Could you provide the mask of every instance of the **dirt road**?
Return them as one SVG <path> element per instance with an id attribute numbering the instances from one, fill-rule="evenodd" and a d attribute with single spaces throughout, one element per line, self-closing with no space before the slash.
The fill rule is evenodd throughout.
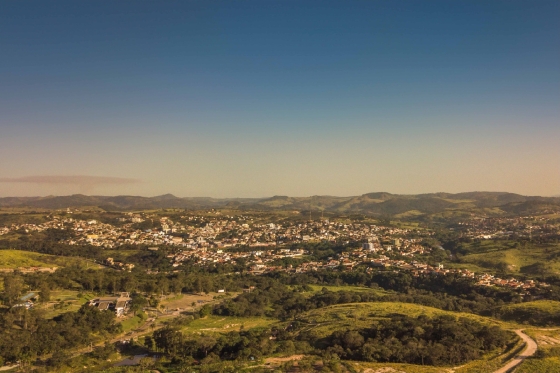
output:
<path id="1" fill-rule="evenodd" d="M 519 365 L 527 358 L 535 354 L 537 350 L 537 345 L 535 341 L 525 334 L 520 330 L 515 330 L 515 333 L 526 343 L 526 347 L 521 353 L 511 360 L 504 366 L 492 373 L 507 373 L 511 370 Z"/>

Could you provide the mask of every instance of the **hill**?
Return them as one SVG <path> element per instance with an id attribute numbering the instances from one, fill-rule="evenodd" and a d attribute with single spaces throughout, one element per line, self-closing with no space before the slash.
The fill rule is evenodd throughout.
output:
<path id="1" fill-rule="evenodd" d="M 409 303 L 389 302 L 374 302 L 370 303 L 354 303 L 334 305 L 310 311 L 299 316 L 298 320 L 309 325 L 307 332 L 311 333 L 319 338 L 327 336 L 336 330 L 355 330 L 370 327 L 372 320 L 383 318 L 387 318 L 395 314 L 405 315 L 411 317 L 416 317 L 422 315 L 429 317 L 448 315 L 455 317 L 464 317 L 485 324 L 501 326 L 505 324 L 496 320 L 468 313 L 455 312 L 447 311 L 431 307 Z"/>
<path id="2" fill-rule="evenodd" d="M 18 250 L 0 250 L 0 269 L 12 269 L 34 267 L 62 267 L 76 265 L 83 267 L 96 268 L 101 267 L 98 265 L 86 262 L 85 259 L 74 257 L 60 257 L 58 256 Z"/>
<path id="3" fill-rule="evenodd" d="M 374 303 L 355 303 L 330 306 L 310 311 L 298 317 L 297 321 L 303 325 L 300 329 L 300 338 L 317 341 L 317 347 L 324 344 L 324 348 L 333 350 L 332 343 L 339 343 L 347 349 L 338 349 L 343 356 L 353 355 L 353 364 L 358 371 L 381 372 L 442 372 L 472 373 L 493 372 L 519 348 L 523 348 L 520 341 L 512 334 L 503 331 L 511 325 L 489 318 L 461 312 L 451 312 L 419 305 L 389 302 L 376 302 Z M 376 346 L 374 354 L 380 351 L 389 351 L 399 346 L 398 336 L 403 327 L 399 320 L 407 319 L 406 323 L 410 322 L 422 315 L 428 323 L 415 329 L 420 333 L 431 327 L 438 327 L 443 320 L 453 326 L 469 325 L 478 325 L 483 329 L 487 328 L 492 336 L 502 335 L 505 340 L 509 340 L 507 347 L 492 348 L 474 358 L 463 359 L 462 364 L 453 364 L 457 368 L 443 367 L 441 365 L 449 365 L 450 361 L 433 364 L 427 361 L 436 356 L 428 351 L 426 357 L 427 365 L 439 365 L 440 367 L 433 366 L 429 369 L 425 369 L 424 362 L 407 360 L 403 355 L 396 359 L 387 359 L 379 354 L 367 358 L 367 350 L 364 346 L 377 340 L 372 338 L 365 345 L 355 347 L 367 337 L 374 335 L 382 341 L 384 336 L 388 337 L 381 344 Z M 453 340 L 462 338 L 460 333 L 449 330 Z M 403 353 L 411 351 L 408 345 L 402 349 Z M 469 338 L 459 345 L 466 348 Z M 439 343 L 436 339 L 425 346 Z M 397 364 L 395 361 L 408 362 L 408 364 Z M 347 345 L 352 343 L 356 345 L 349 349 Z M 365 335 L 361 340 L 358 335 Z M 432 336 L 439 335 L 436 331 Z M 388 331 L 384 335 L 383 330 Z"/>
<path id="4" fill-rule="evenodd" d="M 453 194 L 447 193 L 437 193 L 413 195 L 402 195 L 380 192 L 347 197 L 323 196 L 298 197 L 278 196 L 267 198 L 241 198 L 219 199 L 207 197 L 196 197 L 182 198 L 169 194 L 153 197 L 129 196 L 89 196 L 83 195 L 36 197 L 12 197 L 0 198 L 0 207 L 25 207 L 51 209 L 57 209 L 81 207 L 98 207 L 109 211 L 158 209 L 165 208 L 177 208 L 197 210 L 211 208 L 235 208 L 243 210 L 276 211 L 284 210 L 309 211 L 318 211 L 347 214 L 362 214 L 376 216 L 393 216 L 412 219 L 435 219 L 461 217 L 468 213 L 476 213 L 484 215 L 495 215 L 549 213 L 560 211 L 560 198 L 554 197 L 523 196 L 517 194 L 501 192 L 474 192 Z"/>
<path id="5" fill-rule="evenodd" d="M 0 198 L 0 207 L 29 207 L 51 209 L 58 209 L 84 207 L 98 207 L 108 210 L 138 210 L 168 208 L 199 209 L 224 207 L 229 203 L 250 203 L 256 201 L 256 199 L 217 199 L 206 197 L 180 198 L 169 194 L 153 197 L 129 196 L 90 196 L 78 194 L 67 196 L 27 197 L 12 197 Z"/>
<path id="6" fill-rule="evenodd" d="M 488 240 L 476 242 L 469 244 L 463 244 L 462 249 L 462 255 L 459 260 L 462 265 L 467 264 L 479 266 L 480 270 L 493 272 L 498 271 L 505 273 L 530 275 L 537 276 L 549 276 L 560 275 L 560 245 L 552 243 L 543 244 L 533 243 L 527 246 L 522 247 L 515 243 L 510 241 Z"/>
<path id="7" fill-rule="evenodd" d="M 538 300 L 540 301 L 527 302 L 516 304 L 512 304 L 501 307 L 496 313 L 501 319 L 527 324 L 542 326 L 556 326 L 560 325 L 560 302 L 549 300 Z"/>

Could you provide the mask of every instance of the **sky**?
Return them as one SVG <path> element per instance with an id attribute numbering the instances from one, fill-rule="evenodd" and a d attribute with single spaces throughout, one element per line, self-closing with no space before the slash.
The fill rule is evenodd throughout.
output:
<path id="1" fill-rule="evenodd" d="M 152 196 L 170 193 L 178 196 L 245 197 L 330 195 L 347 196 L 380 191 L 405 194 L 436 192 L 501 191 L 543 196 L 560 195 L 560 1 L 549 1 L 420 1 L 368 0 L 142 1 L 46 1 L 7 0 L 0 3 L 0 197 L 83 194 Z"/>

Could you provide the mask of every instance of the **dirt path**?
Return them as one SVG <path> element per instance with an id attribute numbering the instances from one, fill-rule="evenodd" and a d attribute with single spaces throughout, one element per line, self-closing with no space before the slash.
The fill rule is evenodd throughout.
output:
<path id="1" fill-rule="evenodd" d="M 521 353 L 511 360 L 504 366 L 492 373 L 507 373 L 511 370 L 519 365 L 527 358 L 535 354 L 537 350 L 537 345 L 535 341 L 525 334 L 520 330 L 515 330 L 515 333 L 526 343 L 526 347 Z"/>

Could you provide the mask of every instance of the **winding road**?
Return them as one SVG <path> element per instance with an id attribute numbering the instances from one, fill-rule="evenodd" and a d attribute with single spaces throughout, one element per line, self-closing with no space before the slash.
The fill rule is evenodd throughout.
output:
<path id="1" fill-rule="evenodd" d="M 519 365 L 527 358 L 535 354 L 537 350 L 537 346 L 536 342 L 524 333 L 519 329 L 514 332 L 525 342 L 526 348 L 518 355 L 511 360 L 503 367 L 493 372 L 494 373 L 507 373 Z"/>

